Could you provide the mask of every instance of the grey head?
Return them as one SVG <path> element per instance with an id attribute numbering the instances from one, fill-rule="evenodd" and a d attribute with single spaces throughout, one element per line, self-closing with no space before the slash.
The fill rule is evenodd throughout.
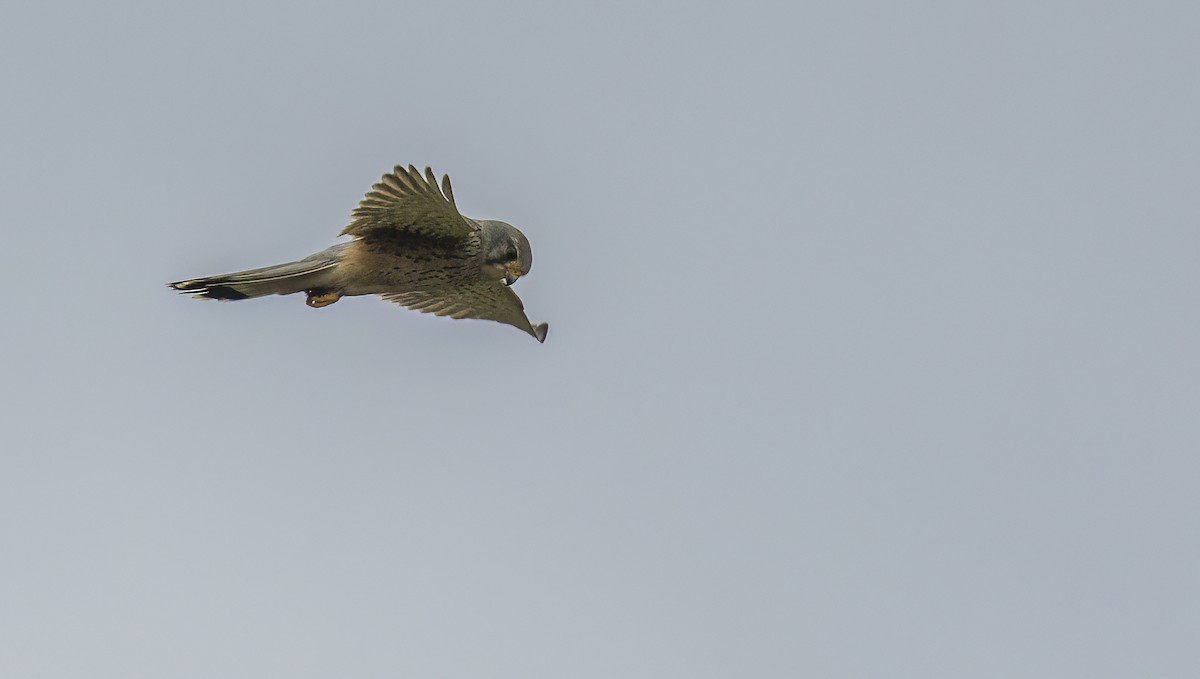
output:
<path id="1" fill-rule="evenodd" d="M 532 254 L 529 241 L 521 231 L 507 223 L 495 220 L 475 220 L 480 226 L 480 243 L 485 277 L 491 277 L 502 280 L 509 287 L 521 277 L 529 272 L 532 264 Z"/>

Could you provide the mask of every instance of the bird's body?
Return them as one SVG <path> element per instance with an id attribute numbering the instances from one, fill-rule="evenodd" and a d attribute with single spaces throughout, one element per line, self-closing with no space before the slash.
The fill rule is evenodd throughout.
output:
<path id="1" fill-rule="evenodd" d="M 355 272 L 345 283 L 346 294 L 369 294 L 380 291 L 402 292 L 429 285 L 449 289 L 473 282 L 477 279 L 476 271 L 482 266 L 478 236 L 473 235 L 461 241 L 435 241 L 425 238 L 386 233 L 354 240 L 343 253 L 343 261 L 346 268 Z"/>
<path id="2" fill-rule="evenodd" d="M 234 300 L 276 294 L 306 293 L 309 306 L 324 307 L 345 296 L 376 294 L 412 309 L 457 318 L 485 319 L 513 325 L 544 342 L 547 324 L 532 325 L 523 311 L 523 305 L 510 286 L 530 269 L 532 256 L 528 240 L 518 229 L 504 222 L 465 218 L 456 210 L 448 177 L 444 177 L 440 189 L 430 168 L 423 177 L 414 167 L 398 167 L 376 184 L 353 213 L 355 220 L 341 232 L 352 237 L 350 242 L 339 244 L 298 261 L 241 272 L 171 283 L 169 287 L 207 299 Z"/>

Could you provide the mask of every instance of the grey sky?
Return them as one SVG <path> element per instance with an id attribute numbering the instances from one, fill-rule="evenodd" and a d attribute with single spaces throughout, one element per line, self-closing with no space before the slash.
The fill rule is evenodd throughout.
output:
<path id="1" fill-rule="evenodd" d="M 690 3 L 9 3 L 0 22 L 0 218 L 8 244 L 0 407 L 0 676 L 17 678 L 468 677 L 922 677 L 1192 677 L 1200 675 L 1199 321 L 1200 11 L 1194 3 L 1040 2 L 762 3 L 717 9 Z M 552 324 L 546 345 L 499 324 L 436 319 L 363 297 L 314 311 L 295 296 L 217 305 L 171 294 L 166 281 L 281 262 L 329 246 L 366 188 L 396 162 L 449 172 L 463 213 L 513 222 L 533 241 L 535 267 L 517 286 L 532 319 Z"/>

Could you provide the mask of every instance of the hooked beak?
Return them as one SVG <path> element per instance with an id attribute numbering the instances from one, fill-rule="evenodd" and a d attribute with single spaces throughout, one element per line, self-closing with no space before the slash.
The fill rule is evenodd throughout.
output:
<path id="1" fill-rule="evenodd" d="M 519 276 L 511 273 L 505 274 L 504 281 L 506 286 L 511 286 L 518 280 Z"/>

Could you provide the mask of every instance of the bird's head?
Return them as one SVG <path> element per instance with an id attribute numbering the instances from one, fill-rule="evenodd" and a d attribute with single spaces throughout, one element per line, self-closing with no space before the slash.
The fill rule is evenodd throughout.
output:
<path id="1" fill-rule="evenodd" d="M 511 286 L 519 277 L 528 273 L 532 263 L 532 254 L 529 242 L 522 232 L 511 225 L 504 222 L 492 220 L 475 220 L 481 225 L 480 238 L 485 274 L 490 277 L 494 274 L 496 278 Z"/>

